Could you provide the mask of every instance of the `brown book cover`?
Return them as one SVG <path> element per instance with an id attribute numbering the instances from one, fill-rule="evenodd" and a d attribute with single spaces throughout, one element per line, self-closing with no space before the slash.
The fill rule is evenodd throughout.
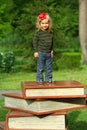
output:
<path id="1" fill-rule="evenodd" d="M 5 123 L 5 121 L 1 122 L 0 123 L 0 130 L 6 130 Z"/>
<path id="2" fill-rule="evenodd" d="M 22 89 L 23 95 L 25 99 L 29 99 L 30 98 L 35 99 L 36 97 L 41 98 L 54 98 L 68 96 L 74 96 L 72 97 L 76 96 L 80 96 L 84 95 L 84 87 L 85 85 L 77 81 L 71 80 L 64 81 L 62 80 L 60 81 L 54 81 L 53 83 L 49 83 L 49 84 L 45 82 L 41 84 L 40 84 L 34 81 L 27 81 L 21 82 Z"/>
<path id="3" fill-rule="evenodd" d="M 9 112 L 6 116 L 6 130 L 11 130 L 9 129 L 14 130 L 65 130 L 67 126 L 66 112 L 59 112 L 51 114 L 46 115 L 44 116 L 45 115 L 36 116 L 30 113 L 16 111 L 13 111 Z"/>
<path id="4" fill-rule="evenodd" d="M 86 99 L 86 106 L 87 104 L 87 93 L 86 96 L 85 101 Z"/>
<path id="5" fill-rule="evenodd" d="M 53 113 L 57 111 L 64 111 L 62 110 L 66 111 L 74 109 L 86 108 L 86 107 L 85 94 L 83 98 L 83 96 L 78 98 L 77 97 L 75 98 L 66 98 L 62 99 L 64 98 L 52 99 L 43 99 L 45 100 L 39 99 L 35 100 L 29 99 L 24 99 L 21 93 L 4 93 L 3 95 L 5 100 L 4 104 L 4 108 L 5 108 L 13 110 L 17 110 L 27 112 L 32 113 L 36 115 L 48 114 Z"/>
<path id="6" fill-rule="evenodd" d="M 51 83 L 45 82 L 44 82 L 41 84 L 37 83 L 39 82 L 33 81 L 22 81 L 21 84 L 22 87 L 35 88 L 75 88 L 73 87 L 78 88 L 84 88 L 85 85 L 84 84 L 74 80 L 58 80 L 60 81 L 55 81 Z"/>

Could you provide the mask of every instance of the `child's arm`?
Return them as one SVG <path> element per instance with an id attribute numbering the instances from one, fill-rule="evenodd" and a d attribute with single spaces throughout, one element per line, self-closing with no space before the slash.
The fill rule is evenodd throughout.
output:
<path id="1" fill-rule="evenodd" d="M 51 53 L 51 57 L 55 56 L 54 55 L 53 46 L 53 37 L 52 39 L 52 43 L 51 50 L 52 48 Z"/>
<path id="2" fill-rule="evenodd" d="M 33 45 L 35 53 L 34 51 L 34 56 L 36 59 L 39 55 L 38 54 L 38 50 L 37 52 L 38 48 L 37 50 L 38 46 L 38 35 L 36 31 L 33 41 Z"/>
<path id="3" fill-rule="evenodd" d="M 53 57 L 54 53 L 52 49 L 51 53 L 51 57 Z"/>

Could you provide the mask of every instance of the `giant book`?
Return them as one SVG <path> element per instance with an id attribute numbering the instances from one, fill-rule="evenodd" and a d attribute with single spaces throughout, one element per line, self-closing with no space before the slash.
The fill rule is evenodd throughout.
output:
<path id="1" fill-rule="evenodd" d="M 6 115 L 6 130 L 11 130 L 9 129 L 14 130 L 65 130 L 67 126 L 66 113 L 67 112 L 61 112 L 48 115 L 43 116 L 45 115 L 43 115 L 37 116 L 30 113 L 16 111 L 12 111 Z"/>
<path id="2" fill-rule="evenodd" d="M 55 112 L 62 111 L 62 110 L 67 111 L 76 109 L 85 108 L 86 106 L 85 95 L 82 95 L 82 98 L 81 95 L 78 99 L 78 96 L 77 96 L 73 98 L 67 98 L 67 96 L 65 96 L 64 100 L 63 98 L 51 99 L 42 99 L 44 100 L 36 98 L 36 100 L 32 99 L 24 99 L 22 93 L 18 92 L 19 93 L 3 93 L 4 99 L 5 99 L 4 106 L 6 108 L 12 110 L 16 110 L 32 113 L 38 115 L 46 114 L 50 114 Z"/>
<path id="3" fill-rule="evenodd" d="M 0 123 L 0 130 L 6 130 L 5 123 L 5 121 L 1 122 Z"/>
<path id="4" fill-rule="evenodd" d="M 48 98 L 46 99 L 51 98 L 56 98 L 60 97 L 64 98 L 64 96 L 73 96 L 73 97 L 77 95 L 77 96 L 81 96 L 84 95 L 84 87 L 85 85 L 77 81 L 71 80 L 66 81 L 60 80 L 62 81 L 54 81 L 53 83 L 49 83 L 49 84 L 45 82 L 42 84 L 38 84 L 38 83 L 33 81 L 31 82 L 27 81 L 21 82 L 22 89 L 23 95 L 24 98 L 27 99 L 36 99 L 37 97 L 40 98 Z"/>

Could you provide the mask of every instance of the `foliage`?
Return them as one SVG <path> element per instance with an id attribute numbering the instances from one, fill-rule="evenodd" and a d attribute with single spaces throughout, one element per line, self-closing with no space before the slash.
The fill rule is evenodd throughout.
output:
<path id="1" fill-rule="evenodd" d="M 12 50 L 17 45 L 20 50 L 18 50 L 20 53 L 21 47 L 25 46 L 25 48 L 22 52 L 22 55 L 25 54 L 25 50 L 27 53 L 27 55 L 31 53 L 33 49 L 32 45 L 34 33 L 36 29 L 36 18 L 38 14 L 44 11 L 48 12 L 52 18 L 53 22 L 54 41 L 54 48 L 73 48 L 73 50 L 76 45 L 78 50 L 80 46 L 78 35 L 78 1 L 72 0 L 74 1 L 64 0 L 66 1 L 62 0 L 58 1 L 58 0 L 37 0 L 39 1 L 33 0 L 29 0 L 23 1 L 25 0 L 20 0 L 14 1 L 16 0 L 11 0 L 5 1 L 1 0 L 0 3 L 0 26 L 0 45 L 7 45 L 7 44 L 12 46 Z M 75 40 L 76 39 L 78 40 Z M 30 48 L 32 49 L 29 49 Z"/>
<path id="2" fill-rule="evenodd" d="M 87 128 L 87 109 L 81 109 L 83 110 L 69 111 L 67 115 L 69 123 L 68 121 L 69 126 L 68 124 L 68 126 L 69 130 L 86 130 Z M 73 116 L 72 117 L 72 115 L 73 115 Z"/>
<path id="3" fill-rule="evenodd" d="M 37 65 L 36 60 L 35 58 L 24 58 L 22 59 L 16 59 L 15 61 L 14 70 L 12 71 L 17 72 L 24 72 L 22 71 L 29 72 L 36 72 Z"/>
<path id="4" fill-rule="evenodd" d="M 17 63 L 14 68 L 14 72 L 17 72 L 22 70 L 31 71 L 29 70 L 36 71 L 36 61 L 32 58 L 33 56 L 33 39 L 36 28 L 36 18 L 40 12 L 48 12 L 49 14 L 52 18 L 53 23 L 54 43 L 54 49 L 56 53 L 56 54 L 53 60 L 53 70 L 58 70 L 58 65 L 59 59 L 61 55 L 60 54 L 57 50 L 67 50 L 70 52 L 71 51 L 75 51 L 79 52 L 80 50 L 80 46 L 78 30 L 79 30 L 78 20 L 79 14 L 78 15 L 79 10 L 79 8 L 78 10 L 79 5 L 78 1 L 72 0 L 74 1 L 64 0 L 54 0 L 37 0 L 39 1 L 33 0 L 20 0 L 14 1 L 16 0 L 11 0 L 5 1 L 1 0 L 0 3 L 0 45 L 1 51 L 4 47 L 4 51 L 13 51 L 16 57 L 28 58 L 33 59 L 22 64 L 25 60 L 19 62 L 21 63 L 18 67 Z M 32 68 L 33 65 L 33 70 Z"/>
<path id="5" fill-rule="evenodd" d="M 37 65 L 36 60 L 37 59 L 33 58 L 29 60 L 27 66 L 26 65 L 26 70 L 29 72 L 36 72 L 37 68 Z"/>
<path id="6" fill-rule="evenodd" d="M 81 53 L 77 52 L 73 52 L 73 50 L 69 52 L 65 52 L 69 50 L 68 49 L 66 50 L 57 50 L 54 55 L 52 64 L 53 70 L 54 71 L 56 71 L 60 69 L 74 69 L 78 68 L 79 69 L 81 65 Z M 33 57 L 28 57 L 30 58 L 16 58 L 14 68 L 14 72 L 18 72 L 22 71 L 29 72 L 36 72 L 37 66 L 37 59 Z"/>
<path id="7" fill-rule="evenodd" d="M 6 53 L 1 52 L 0 55 L 0 70 L 3 72 L 10 72 L 11 71 L 13 66 L 14 66 L 15 57 L 13 52 L 4 52 Z"/>
<path id="8" fill-rule="evenodd" d="M 70 52 L 64 52 L 66 53 L 62 53 L 62 55 L 58 62 L 58 65 L 59 69 L 71 69 L 80 68 L 81 62 L 80 63 L 81 59 L 81 54 L 80 53 Z"/>
<path id="9" fill-rule="evenodd" d="M 12 0 L 6 1 L 0 0 L 0 40 L 1 40 L 5 37 L 6 37 L 7 34 L 12 32 L 12 27 L 10 23 L 11 17 L 10 13 L 9 15 L 9 10 L 12 8 L 13 4 Z M 10 18 L 9 16 L 10 14 Z"/>

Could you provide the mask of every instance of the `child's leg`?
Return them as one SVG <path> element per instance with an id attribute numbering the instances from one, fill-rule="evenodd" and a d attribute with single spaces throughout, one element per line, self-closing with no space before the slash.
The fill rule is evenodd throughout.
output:
<path id="1" fill-rule="evenodd" d="M 52 58 L 50 53 L 47 53 L 46 62 L 46 81 L 51 82 L 52 82 Z"/>
<path id="2" fill-rule="evenodd" d="M 39 82 L 43 82 L 44 81 L 43 74 L 45 62 L 43 53 L 41 52 L 39 52 L 39 56 L 37 60 L 37 72 L 36 81 Z"/>

